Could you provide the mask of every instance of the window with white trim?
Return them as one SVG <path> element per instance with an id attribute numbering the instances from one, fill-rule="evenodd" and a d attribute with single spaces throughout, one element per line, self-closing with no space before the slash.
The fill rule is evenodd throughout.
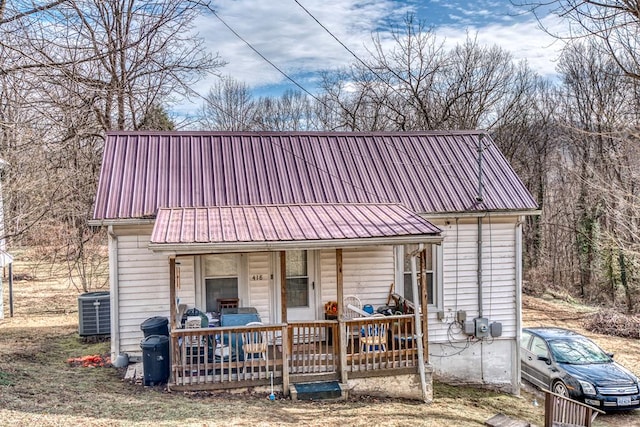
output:
<path id="1" fill-rule="evenodd" d="M 286 251 L 286 272 L 287 308 L 304 307 L 309 307 L 309 279 L 307 257 L 307 251 L 304 250 Z"/>
<path id="2" fill-rule="evenodd" d="M 217 300 L 221 298 L 238 298 L 239 294 L 238 290 L 239 264 L 239 256 L 236 254 L 219 254 L 204 256 L 204 267 L 206 307 L 206 312 L 212 312 L 217 310 Z"/>
<path id="3" fill-rule="evenodd" d="M 411 262 L 411 254 L 405 246 L 398 246 L 396 249 L 397 268 L 396 293 L 400 294 L 405 298 L 409 300 L 413 300 Z M 427 297 L 427 304 L 432 305 L 437 304 L 437 283 L 435 271 L 437 252 L 433 245 L 427 244 L 424 249 L 426 254 L 426 264 L 425 269 L 426 275 Z M 418 295 L 421 295 L 420 267 L 420 256 L 416 257 L 416 270 L 418 289 Z"/>

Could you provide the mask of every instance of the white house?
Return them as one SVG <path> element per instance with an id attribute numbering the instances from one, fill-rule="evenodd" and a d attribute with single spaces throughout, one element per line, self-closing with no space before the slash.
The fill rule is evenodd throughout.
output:
<path id="1" fill-rule="evenodd" d="M 267 384 L 270 371 L 285 392 L 290 384 L 316 378 L 335 379 L 356 391 L 389 390 L 388 379 L 422 378 L 422 397 L 428 400 L 431 374 L 456 381 L 490 385 L 516 393 L 519 389 L 519 334 L 521 324 L 522 236 L 523 217 L 539 213 L 536 203 L 487 133 L 473 132 L 341 133 L 116 132 L 107 135 L 92 225 L 109 227 L 112 356 L 126 352 L 132 359 L 141 354 L 142 322 L 157 315 L 167 317 L 171 331 L 171 387 L 178 389 L 212 389 Z M 219 312 L 218 301 L 222 298 L 237 299 L 239 307 L 250 307 L 264 325 L 253 328 L 242 326 L 216 328 L 216 319 L 201 331 L 199 357 L 185 345 L 188 337 L 181 324 L 181 308 L 195 308 L 202 312 Z M 226 359 L 218 353 L 220 333 L 239 334 L 258 329 L 269 345 L 250 377 L 246 374 L 248 356 Z M 350 317 L 370 305 L 376 310 L 391 306 L 397 316 Z M 370 330 L 387 331 L 375 347 L 365 345 Z M 325 319 L 325 304 L 338 301 L 336 318 Z M 357 308 L 344 301 L 353 296 Z M 375 378 L 386 380 L 384 388 Z"/>

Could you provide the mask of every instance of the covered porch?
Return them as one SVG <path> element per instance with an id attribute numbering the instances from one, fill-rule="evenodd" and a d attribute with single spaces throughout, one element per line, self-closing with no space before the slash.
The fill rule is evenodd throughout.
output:
<path id="1" fill-rule="evenodd" d="M 431 376 L 428 361 L 426 271 L 427 262 L 425 246 L 442 242 L 438 229 L 420 217 L 400 207 L 379 210 L 377 215 L 362 216 L 363 205 L 355 205 L 358 233 L 353 234 L 354 221 L 346 222 L 342 213 L 342 226 L 333 231 L 333 236 L 319 238 L 308 231 L 284 240 L 281 236 L 264 242 L 265 221 L 257 224 L 263 233 L 261 238 L 252 237 L 246 242 L 235 238 L 229 243 L 211 237 L 211 229 L 223 226 L 208 224 L 209 235 L 200 243 L 188 228 L 198 223 L 197 212 L 160 209 L 149 248 L 168 255 L 170 275 L 170 345 L 171 365 L 169 387 L 174 390 L 219 390 L 237 388 L 273 387 L 287 395 L 293 384 L 321 381 L 337 381 L 347 387 L 370 391 L 377 388 L 382 391 L 391 378 L 400 379 L 400 389 L 410 384 L 414 391 L 400 390 L 399 396 L 431 400 Z M 179 276 L 176 266 L 181 258 L 202 254 L 221 254 L 266 251 L 277 255 L 280 265 L 273 280 L 279 292 L 277 303 L 279 314 L 272 322 L 246 324 L 188 328 L 181 323 L 176 292 Z M 344 301 L 343 252 L 347 248 L 402 244 L 411 255 L 412 303 L 397 305 L 385 314 L 367 312 Z M 287 251 L 303 249 L 335 252 L 335 290 L 337 305 L 335 314 L 329 321 L 318 317 L 308 320 L 290 319 L 288 303 Z M 236 231 L 238 218 L 246 218 L 246 211 L 230 217 Z M 386 228 L 385 235 L 371 235 L 372 225 L 379 231 L 383 223 Z M 368 295 L 359 295 L 363 305 L 369 305 Z M 219 217 L 207 211 L 206 218 Z M 316 206 L 312 213 L 317 216 L 320 209 Z M 353 235 L 344 235 L 347 227 Z"/>
<path id="2" fill-rule="evenodd" d="M 293 322 L 286 324 L 190 329 L 172 329 L 171 334 L 171 371 L 170 388 L 176 390 L 215 390 L 246 387 L 269 386 L 272 379 L 276 388 L 288 395 L 290 384 L 335 380 L 345 385 L 351 379 L 412 374 L 420 376 L 420 363 L 427 364 L 424 353 L 427 349 L 418 343 L 418 337 L 414 314 L 331 321 Z"/>

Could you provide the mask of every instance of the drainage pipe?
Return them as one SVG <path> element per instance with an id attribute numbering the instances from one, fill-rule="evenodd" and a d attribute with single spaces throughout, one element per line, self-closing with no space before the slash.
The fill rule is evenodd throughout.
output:
<path id="1" fill-rule="evenodd" d="M 119 326 L 119 293 L 118 270 L 118 240 L 117 236 L 113 230 L 113 226 L 111 224 L 108 228 L 109 276 L 110 288 L 110 318 L 111 326 L 110 330 L 111 350 L 111 360 L 114 360 L 120 353 Z"/>
<path id="2" fill-rule="evenodd" d="M 482 264 L 483 260 L 482 253 L 482 236 L 483 230 L 482 217 L 478 217 L 477 220 L 477 274 L 478 296 L 478 317 L 481 318 L 483 317 L 483 294 L 482 283 L 483 275 Z"/>

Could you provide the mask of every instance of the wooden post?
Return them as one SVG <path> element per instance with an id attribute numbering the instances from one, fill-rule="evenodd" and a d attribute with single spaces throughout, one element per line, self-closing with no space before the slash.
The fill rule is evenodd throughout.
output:
<path id="1" fill-rule="evenodd" d="M 343 305 L 344 301 L 343 278 L 343 256 L 342 249 L 336 249 L 336 276 L 338 311 L 337 310 L 338 322 L 338 339 L 336 340 L 339 344 L 339 367 L 341 375 L 341 383 L 346 384 L 348 380 L 347 365 L 347 343 L 346 326 L 344 322 L 344 309 Z"/>
<path id="2" fill-rule="evenodd" d="M 290 381 L 289 376 L 289 355 L 290 353 L 289 348 L 288 333 L 289 327 L 286 325 L 282 325 L 282 348 L 283 370 L 282 374 L 283 388 L 283 394 L 288 397 L 289 393 L 289 385 Z"/>
<path id="3" fill-rule="evenodd" d="M 169 275 L 170 297 L 170 316 L 169 331 L 175 327 L 176 323 L 177 304 L 176 303 L 176 263 L 174 257 L 169 257 L 169 266 L 170 270 Z"/>
<path id="4" fill-rule="evenodd" d="M 169 339 L 169 354 L 173 356 L 174 354 L 174 348 L 172 336 L 171 331 L 175 328 L 176 322 L 177 305 L 176 302 L 176 280 L 175 276 L 176 270 L 176 266 L 175 257 L 169 257 L 169 268 L 170 270 L 169 275 L 170 297 L 170 311 L 169 330 L 170 334 Z M 174 369 L 170 369 L 170 383 L 175 383 Z M 170 360 L 170 365 L 176 361 L 174 360 Z"/>
<path id="5" fill-rule="evenodd" d="M 420 252 L 420 264 L 421 302 L 422 315 L 421 319 L 422 323 L 424 358 L 425 362 L 429 362 L 428 337 L 428 306 L 426 272 L 426 249 Z"/>
<path id="6" fill-rule="evenodd" d="M 287 323 L 287 297 L 286 274 L 286 251 L 280 251 L 280 267 L 281 301 L 281 323 Z"/>
<path id="7" fill-rule="evenodd" d="M 343 265 L 342 249 L 336 249 L 336 273 L 337 295 L 337 315 L 339 319 L 343 318 L 344 309 L 343 304 L 344 299 L 343 280 L 343 273 L 342 269 Z"/>
<path id="8" fill-rule="evenodd" d="M 9 275 L 9 303 L 10 317 L 13 317 L 14 313 L 13 291 L 13 268 L 12 263 L 9 263 L 9 269 L 8 267 Z"/>

